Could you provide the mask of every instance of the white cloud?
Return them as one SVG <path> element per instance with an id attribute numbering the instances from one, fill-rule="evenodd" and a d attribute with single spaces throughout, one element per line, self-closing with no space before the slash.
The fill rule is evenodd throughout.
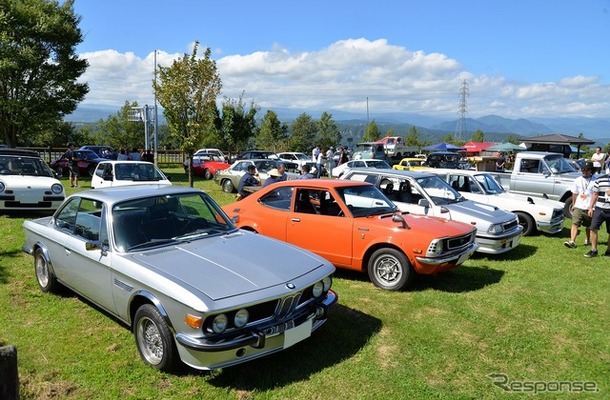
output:
<path id="1" fill-rule="evenodd" d="M 607 117 L 610 113 L 610 87 L 601 83 L 598 77 L 578 76 L 566 77 L 558 82 L 544 82 L 529 84 L 510 81 L 508 77 L 483 75 L 477 76 L 463 69 L 459 61 L 438 53 L 426 53 L 388 44 L 386 40 L 349 39 L 338 41 L 318 51 L 293 53 L 277 44 L 270 50 L 241 55 L 226 55 L 218 58 L 220 52 L 214 53 L 223 86 L 221 97 L 237 98 L 245 90 L 245 100 L 252 100 L 263 109 L 290 108 L 305 112 L 309 110 L 323 111 L 342 110 L 366 113 L 367 97 L 373 110 L 381 112 L 403 112 L 455 117 L 459 106 L 459 91 L 464 80 L 468 81 L 467 114 L 474 117 L 492 114 L 517 118 L 536 116 L 584 116 Z M 119 53 L 113 49 L 80 54 L 89 61 L 89 67 L 81 80 L 89 83 L 90 91 L 84 103 L 122 106 L 127 101 L 136 101 L 140 104 L 152 104 L 154 100 L 151 87 L 154 71 L 155 54 L 151 53 L 143 60 L 130 53 Z M 156 57 L 158 65 L 168 66 L 184 54 L 174 54 L 158 51 Z M 192 50 L 193 42 L 185 46 L 188 53 Z"/>

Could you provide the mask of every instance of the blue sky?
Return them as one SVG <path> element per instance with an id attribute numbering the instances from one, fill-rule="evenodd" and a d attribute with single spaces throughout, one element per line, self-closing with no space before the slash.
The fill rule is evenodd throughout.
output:
<path id="1" fill-rule="evenodd" d="M 89 60 L 90 67 L 84 78 L 92 89 L 84 103 L 122 106 L 126 100 L 152 104 L 151 83 L 155 49 L 158 65 L 169 65 L 173 59 L 191 51 L 194 40 L 211 49 L 223 82 L 223 97 L 235 98 L 245 91 L 244 98 L 253 101 L 264 109 L 285 108 L 366 112 L 367 97 L 373 112 L 399 112 L 455 117 L 458 111 L 460 86 L 465 79 L 469 87 L 468 115 L 473 117 L 494 114 L 510 118 L 573 116 L 610 117 L 610 0 L 472 0 L 318 1 L 236 1 L 229 2 L 194 0 L 159 1 L 75 0 L 75 12 L 80 15 L 84 41 L 77 48 L 78 53 Z"/>

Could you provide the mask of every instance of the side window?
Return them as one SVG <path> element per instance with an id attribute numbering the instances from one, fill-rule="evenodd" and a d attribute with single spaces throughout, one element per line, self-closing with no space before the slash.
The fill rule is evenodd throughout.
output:
<path id="1" fill-rule="evenodd" d="M 319 212 L 321 215 L 334 216 L 343 216 L 340 206 L 337 203 L 333 195 L 329 192 L 325 190 L 321 190 L 318 195 L 319 199 Z"/>
<path id="2" fill-rule="evenodd" d="M 473 193 L 481 193 L 481 191 L 477 183 L 472 177 L 468 177 L 468 191 L 472 192 Z"/>
<path id="3" fill-rule="evenodd" d="M 100 238 L 102 207 L 102 203 L 88 199 L 82 199 L 80 203 L 76 218 L 74 233 L 86 240 L 99 240 Z"/>
<path id="4" fill-rule="evenodd" d="M 539 171 L 539 160 L 535 160 L 523 159 L 521 163 L 521 167 L 520 170 L 521 172 L 530 173 L 538 173 Z"/>
<path id="5" fill-rule="evenodd" d="M 352 168 L 361 168 L 366 166 L 364 162 L 362 161 L 355 161 L 352 166 Z"/>
<path id="6" fill-rule="evenodd" d="M 98 165 L 98 168 L 96 168 L 95 173 L 96 176 L 101 177 L 103 176 L 105 169 L 107 164 L 101 164 L 103 165 Z"/>
<path id="7" fill-rule="evenodd" d="M 316 209 L 312 201 L 312 197 L 308 189 L 297 189 L 294 210 L 297 213 L 301 213 L 316 214 Z"/>
<path id="8" fill-rule="evenodd" d="M 79 205 L 80 201 L 80 198 L 76 197 L 70 200 L 61 210 L 58 214 L 55 220 L 55 226 L 60 229 L 66 230 L 72 232 L 74 228 Z"/>
<path id="9" fill-rule="evenodd" d="M 291 203 L 293 188 L 287 187 L 283 187 L 272 191 L 260 199 L 259 198 L 259 203 L 265 206 L 270 207 L 281 210 L 289 211 Z"/>

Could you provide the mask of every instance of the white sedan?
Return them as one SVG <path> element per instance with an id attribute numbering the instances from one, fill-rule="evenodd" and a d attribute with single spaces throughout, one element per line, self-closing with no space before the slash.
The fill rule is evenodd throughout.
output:
<path id="1" fill-rule="evenodd" d="M 360 159 L 358 160 L 352 160 L 338 166 L 332 169 L 331 173 L 333 177 L 339 178 L 351 169 L 356 168 L 367 168 L 386 169 L 390 169 L 392 168 L 386 161 L 377 159 Z"/>
<path id="2" fill-rule="evenodd" d="M 65 198 L 65 190 L 60 181 L 56 179 L 53 172 L 45 161 L 41 159 L 37 152 L 33 151 L 3 148 L 0 152 L 0 210 L 14 211 L 19 210 L 54 210 L 58 208 Z"/>
<path id="3" fill-rule="evenodd" d="M 151 184 L 171 185 L 170 181 L 156 165 L 152 163 L 143 161 L 111 161 L 109 160 L 98 164 L 92 177 L 91 184 L 91 188 L 134 185 Z"/>
<path id="4" fill-rule="evenodd" d="M 558 201 L 537 197 L 507 192 L 503 188 L 490 173 L 478 171 L 447 169 L 431 169 L 426 171 L 437 175 L 447 182 L 465 198 L 470 200 L 495 206 L 518 215 L 520 225 L 524 228 L 523 235 L 531 235 L 538 231 L 550 234 L 556 234 L 562 231 L 564 219 L 563 209 L 565 204 Z"/>

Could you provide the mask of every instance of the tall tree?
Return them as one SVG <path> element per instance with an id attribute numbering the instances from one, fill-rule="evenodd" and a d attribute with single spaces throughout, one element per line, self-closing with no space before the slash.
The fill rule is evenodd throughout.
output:
<path id="1" fill-rule="evenodd" d="M 408 146 L 416 147 L 415 146 L 419 147 L 422 145 L 420 141 L 420 134 L 416 127 L 415 126 L 411 126 L 408 131 L 407 135 L 405 139 L 405 144 Z"/>
<path id="2" fill-rule="evenodd" d="M 97 125 L 98 131 L 103 133 L 104 138 L 98 138 L 99 144 L 104 144 L 112 146 L 116 149 L 125 149 L 130 151 L 134 148 L 141 148 L 145 147 L 145 134 L 143 122 L 138 122 L 130 121 L 129 115 L 132 108 L 138 107 L 138 103 L 134 102 L 130 103 L 126 101 L 123 107 L 117 111 L 114 115 L 110 115 L 107 119 L 98 121 Z"/>
<path id="3" fill-rule="evenodd" d="M 483 142 L 485 141 L 485 137 L 484 133 L 481 129 L 477 129 L 472 135 L 471 137 L 471 141 L 476 142 Z"/>
<path id="4" fill-rule="evenodd" d="M 270 110 L 268 110 L 264 117 L 255 140 L 258 148 L 278 152 L 285 150 L 287 148 L 288 128 L 286 124 L 281 123 L 276 113 Z"/>
<path id="5" fill-rule="evenodd" d="M 376 120 L 372 120 L 368 125 L 365 130 L 365 132 L 362 139 L 363 142 L 369 142 L 376 141 L 380 139 L 380 132 L 378 126 L 375 121 Z"/>
<path id="6" fill-rule="evenodd" d="M 164 115 L 168 123 L 170 136 L 180 145 L 180 149 L 186 153 L 190 161 L 189 176 L 189 185 L 193 187 L 192 164 L 192 156 L 200 144 L 205 141 L 207 135 L 214 135 L 214 124 L 216 115 L 216 99 L 221 89 L 222 85 L 215 61 L 211 59 L 211 51 L 209 47 L 205 50 L 203 59 L 197 57 L 199 42 L 196 42 L 191 55 L 184 54 L 182 58 L 173 62 L 170 67 L 159 67 L 158 80 L 153 81 L 153 88 L 160 105 L 164 108 Z"/>
<path id="7" fill-rule="evenodd" d="M 64 115 L 71 113 L 88 92 L 88 84 L 75 82 L 85 71 L 88 65 L 87 61 L 78 58 L 75 53 L 75 47 L 84 40 L 78 25 L 81 18 L 74 13 L 73 0 L 66 0 L 60 5 L 58 1 L 46 0 L 23 0 L 17 1 L 3 0 L 0 4 L 0 129 L 8 146 L 13 147 L 19 144 L 35 142 L 30 137 L 50 127 L 58 127 Z"/>
<path id="8" fill-rule="evenodd" d="M 320 120 L 318 124 L 319 128 L 318 133 L 318 144 L 323 148 L 328 148 L 331 146 L 336 146 L 340 143 L 341 139 L 341 134 L 339 130 L 337 125 L 333 119 L 331 114 L 327 112 L 323 112 Z"/>
<path id="9" fill-rule="evenodd" d="M 308 153 L 316 146 L 316 136 L 318 129 L 318 124 L 308 113 L 301 113 L 295 120 L 291 126 L 291 135 L 289 139 L 289 147 L 294 151 Z"/>
<path id="10" fill-rule="evenodd" d="M 243 91 L 238 99 L 231 99 L 225 98 L 222 103 L 221 131 L 222 145 L 231 152 L 236 152 L 240 150 L 245 150 L 248 146 L 249 141 L 255 136 L 256 130 L 256 115 L 259 109 L 252 100 L 247 110 L 243 100 Z"/>

